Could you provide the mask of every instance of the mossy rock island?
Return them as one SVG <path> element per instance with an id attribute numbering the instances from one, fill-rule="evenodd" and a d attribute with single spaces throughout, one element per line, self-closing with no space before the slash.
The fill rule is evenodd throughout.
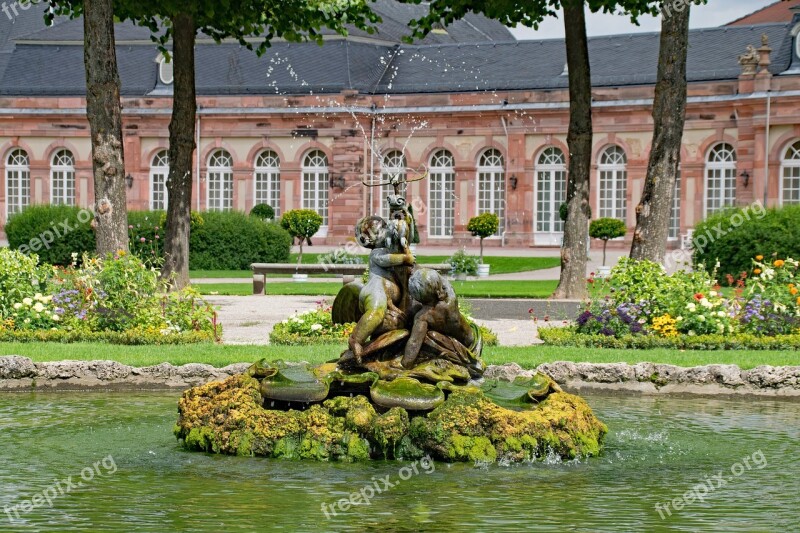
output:
<path id="1" fill-rule="evenodd" d="M 556 454 L 565 460 L 599 454 L 607 429 L 582 398 L 564 392 L 547 376 L 539 373 L 532 378 L 517 378 L 514 382 L 484 379 L 461 386 L 445 380 L 434 386 L 407 377 L 387 383 L 374 373 L 343 375 L 332 365 L 288 365 L 278 362 L 271 364 L 261 361 L 245 373 L 187 390 L 179 401 L 179 419 L 174 432 L 185 447 L 191 450 L 233 455 L 299 459 L 354 461 L 372 459 L 413 459 L 427 456 L 444 461 L 494 462 L 498 460 L 529 461 Z"/>

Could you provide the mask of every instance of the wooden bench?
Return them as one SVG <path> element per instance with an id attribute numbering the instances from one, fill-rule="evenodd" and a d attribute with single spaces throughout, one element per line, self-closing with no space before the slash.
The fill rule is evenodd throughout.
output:
<path id="1" fill-rule="evenodd" d="M 362 276 L 367 267 L 367 264 L 305 264 L 299 265 L 288 263 L 254 263 L 250 265 L 253 273 L 253 294 L 257 295 L 266 294 L 266 274 L 334 274 L 343 276 L 343 284 L 346 284 Z M 422 264 L 417 267 L 431 269 L 443 274 L 448 274 L 451 270 L 450 264 Z"/>

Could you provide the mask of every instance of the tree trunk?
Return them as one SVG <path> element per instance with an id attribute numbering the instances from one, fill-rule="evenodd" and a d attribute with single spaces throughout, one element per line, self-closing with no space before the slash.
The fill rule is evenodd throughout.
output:
<path id="1" fill-rule="evenodd" d="M 484 252 L 483 243 L 483 237 L 481 237 L 480 240 L 480 264 L 483 264 L 483 250 Z"/>
<path id="2" fill-rule="evenodd" d="M 590 69 L 585 17 L 583 0 L 564 3 L 564 16 L 566 35 L 566 49 L 569 74 L 570 116 L 568 143 L 570 154 L 567 193 L 568 215 L 565 224 L 564 241 L 561 253 L 561 274 L 559 284 L 554 294 L 554 298 L 584 299 L 587 295 L 586 276 L 588 233 L 590 177 L 592 142 L 592 122 Z"/>
<path id="3" fill-rule="evenodd" d="M 605 267 L 606 265 L 606 261 L 607 255 L 606 255 L 608 239 L 604 239 L 603 242 L 604 242 L 603 247 L 603 259 L 602 266 Z"/>
<path id="4" fill-rule="evenodd" d="M 168 207 L 164 248 L 165 259 L 162 271 L 162 278 L 169 280 L 174 290 L 182 288 L 189 284 L 189 243 L 191 218 L 192 182 L 192 163 L 195 145 L 196 110 L 194 49 L 196 33 L 195 22 L 190 15 L 182 13 L 172 18 L 173 30 L 173 49 L 172 60 L 174 64 L 173 110 L 169 128 L 169 173 L 167 185 L 168 195 Z"/>
<path id="5" fill-rule="evenodd" d="M 94 207 L 95 213 L 96 247 L 98 255 L 103 256 L 107 254 L 129 249 L 127 212 L 120 95 L 120 82 L 116 57 L 112 0 L 86 0 L 84 4 L 84 60 L 86 73 L 87 101 L 87 117 L 90 124 L 95 203 Z"/>
<path id="6" fill-rule="evenodd" d="M 649 260 L 660 263 L 664 261 L 668 236 L 670 215 L 680 159 L 680 153 L 685 122 L 687 95 L 687 83 L 686 72 L 689 32 L 690 2 L 686 8 L 662 20 L 658 77 L 653 108 L 654 132 L 647 173 L 642 198 L 636 209 L 637 226 L 634 234 L 630 257 L 637 260 Z"/>

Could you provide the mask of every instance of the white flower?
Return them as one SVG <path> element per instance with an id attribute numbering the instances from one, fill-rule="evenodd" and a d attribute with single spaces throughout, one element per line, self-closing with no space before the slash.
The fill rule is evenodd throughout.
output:
<path id="1" fill-rule="evenodd" d="M 36 313 L 40 313 L 44 310 L 44 306 L 41 302 L 37 302 L 33 307 L 34 311 L 38 312 Z"/>
<path id="2" fill-rule="evenodd" d="M 725 312 L 723 311 L 719 311 L 717 314 L 718 317 L 723 318 L 726 316 Z"/>
<path id="3" fill-rule="evenodd" d="M 42 300 L 43 296 L 41 293 L 36 293 L 34 297 L 35 300 Z"/>
<path id="4" fill-rule="evenodd" d="M 718 293 L 715 291 L 710 291 L 709 295 L 712 297 L 714 297 L 718 296 Z"/>
<path id="5" fill-rule="evenodd" d="M 706 319 L 705 316 L 701 315 L 700 314 L 697 318 L 697 320 L 701 322 L 705 322 Z"/>
<path id="6" fill-rule="evenodd" d="M 21 303 L 15 303 L 13 307 L 14 307 L 15 310 L 21 309 L 22 305 Z"/>
<path id="7" fill-rule="evenodd" d="M 27 297 L 23 299 L 23 303 L 28 306 L 32 305 L 33 304 L 33 300 L 30 298 Z"/>
<path id="8" fill-rule="evenodd" d="M 682 316 L 678 316 L 676 319 L 676 322 L 679 322 L 683 320 L 683 317 Z"/>
<path id="9" fill-rule="evenodd" d="M 60 319 L 59 315 L 55 314 L 52 315 L 52 320 L 57 322 L 57 321 L 61 320 Z"/>
<path id="10" fill-rule="evenodd" d="M 310 326 L 311 331 L 318 331 L 323 329 L 323 326 L 320 324 L 316 323 Z"/>
<path id="11" fill-rule="evenodd" d="M 695 336 L 696 334 L 694 330 L 690 330 L 688 334 L 690 335 L 688 336 Z"/>
<path id="12" fill-rule="evenodd" d="M 26 318 L 24 321 L 25 324 L 29 324 L 31 322 L 30 318 Z"/>
<path id="13" fill-rule="evenodd" d="M 714 306 L 713 305 L 707 298 L 702 298 L 699 303 L 700 303 L 700 305 L 706 308 L 710 308 Z"/>
<path id="14" fill-rule="evenodd" d="M 688 305 L 687 303 L 687 308 L 688 310 L 693 312 L 696 310 L 696 306 L 695 303 L 691 302 Z"/>

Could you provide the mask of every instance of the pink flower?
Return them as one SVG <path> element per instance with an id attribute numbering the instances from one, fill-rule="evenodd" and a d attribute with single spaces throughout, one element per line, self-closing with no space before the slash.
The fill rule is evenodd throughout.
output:
<path id="1" fill-rule="evenodd" d="M 133 225 L 129 225 L 129 229 L 133 229 L 135 227 Z"/>
<path id="2" fill-rule="evenodd" d="M 141 239 L 140 237 L 140 242 L 144 243 L 145 241 L 146 243 L 146 240 L 143 236 Z"/>
<path id="3" fill-rule="evenodd" d="M 160 238 L 159 235 L 155 235 L 155 239 L 158 240 Z"/>

